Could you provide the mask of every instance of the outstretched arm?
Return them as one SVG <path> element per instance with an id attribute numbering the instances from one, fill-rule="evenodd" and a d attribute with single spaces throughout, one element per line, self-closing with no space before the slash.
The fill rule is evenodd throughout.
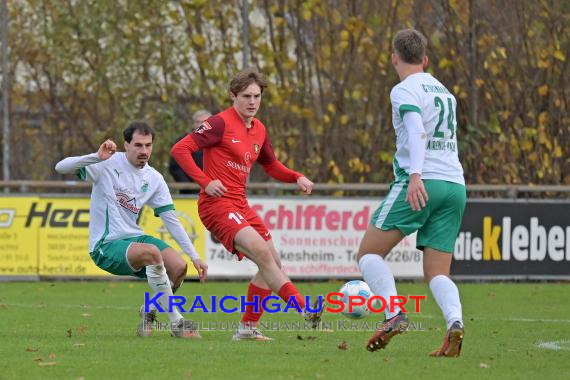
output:
<path id="1" fill-rule="evenodd" d="M 171 210 L 160 213 L 160 216 L 165 226 L 170 234 L 182 249 L 191 259 L 194 266 L 198 272 L 199 277 L 202 282 L 206 280 L 208 267 L 206 263 L 202 261 L 199 255 L 179 220 L 174 211 Z"/>
<path id="2" fill-rule="evenodd" d="M 306 194 L 310 194 L 314 185 L 313 182 L 306 178 L 303 174 L 290 169 L 284 165 L 276 158 L 268 136 L 266 138 L 261 150 L 258 161 L 262 166 L 265 172 L 270 176 L 282 182 L 291 183 L 297 183 L 300 189 Z"/>
<path id="3" fill-rule="evenodd" d="M 57 163 L 55 167 L 56 171 L 61 174 L 76 173 L 80 169 L 90 165 L 98 163 L 111 157 L 116 151 L 116 144 L 111 140 L 105 140 L 99 148 L 98 152 L 82 156 L 70 157 L 64 159 Z"/>

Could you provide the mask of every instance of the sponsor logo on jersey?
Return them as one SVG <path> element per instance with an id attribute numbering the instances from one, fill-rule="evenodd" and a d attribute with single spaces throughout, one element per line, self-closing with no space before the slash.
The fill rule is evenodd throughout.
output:
<path id="1" fill-rule="evenodd" d="M 250 169 L 248 166 L 231 161 L 227 161 L 227 167 L 241 171 L 246 173 L 249 174 L 250 170 Z"/>
<path id="2" fill-rule="evenodd" d="M 204 121 L 198 128 L 194 130 L 194 133 L 198 134 L 202 134 L 206 131 L 212 129 L 212 126 L 206 121 Z"/>
<path id="3" fill-rule="evenodd" d="M 260 146 L 258 144 L 254 144 L 253 146 L 254 150 L 254 153 L 257 155 L 258 154 L 260 150 Z"/>
<path id="4" fill-rule="evenodd" d="M 132 197 L 127 194 L 121 192 L 117 192 L 116 194 L 117 202 L 118 202 L 120 206 L 134 214 L 138 215 L 141 209 L 141 208 L 137 207 L 136 202 L 136 198 Z"/>

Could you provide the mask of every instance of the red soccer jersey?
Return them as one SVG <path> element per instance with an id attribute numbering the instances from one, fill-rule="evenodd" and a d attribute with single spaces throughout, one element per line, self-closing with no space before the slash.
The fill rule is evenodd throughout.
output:
<path id="1" fill-rule="evenodd" d="M 279 162 L 276 158 L 264 125 L 258 119 L 253 118 L 250 128 L 246 127 L 245 123 L 234 108 L 230 108 L 209 118 L 198 128 L 180 141 L 172 148 L 171 153 L 182 169 L 202 187 L 200 197 L 209 196 L 204 193 L 204 189 L 213 179 L 219 179 L 228 190 L 223 197 L 245 201 L 247 178 L 254 163 L 258 161 L 269 175 L 283 182 L 295 182 L 302 174 L 289 169 Z M 196 165 L 192 158 L 191 153 L 199 150 L 204 150 L 203 171 Z"/>

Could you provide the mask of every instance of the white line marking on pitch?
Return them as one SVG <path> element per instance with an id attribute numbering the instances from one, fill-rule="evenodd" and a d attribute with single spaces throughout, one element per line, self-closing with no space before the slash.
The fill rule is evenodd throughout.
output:
<path id="1" fill-rule="evenodd" d="M 558 351 L 559 350 L 570 350 L 570 340 L 561 340 L 557 341 L 540 341 L 536 343 L 537 347 L 545 349 L 554 350 Z"/>

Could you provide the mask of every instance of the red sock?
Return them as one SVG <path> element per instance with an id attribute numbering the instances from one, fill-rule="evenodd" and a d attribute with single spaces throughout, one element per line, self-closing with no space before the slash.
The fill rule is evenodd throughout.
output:
<path id="1" fill-rule="evenodd" d="M 251 324 L 257 323 L 260 319 L 264 311 L 261 306 L 262 300 L 272 294 L 272 289 L 267 289 L 261 288 L 257 286 L 252 283 L 250 283 L 248 288 L 247 301 L 252 302 L 255 300 L 254 296 L 258 296 L 258 307 L 259 312 L 254 312 L 254 306 L 246 305 L 246 311 L 242 318 L 242 323 L 244 323 L 248 326 Z"/>
<path id="2" fill-rule="evenodd" d="M 292 282 L 287 282 L 280 288 L 278 294 L 284 301 L 288 302 L 291 297 L 295 297 L 298 304 L 301 308 L 303 311 L 305 308 L 305 301 L 304 297 L 302 297 L 297 289 Z"/>

